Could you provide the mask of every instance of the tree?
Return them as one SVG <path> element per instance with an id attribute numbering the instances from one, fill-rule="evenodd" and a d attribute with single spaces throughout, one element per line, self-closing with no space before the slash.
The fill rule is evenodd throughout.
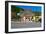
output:
<path id="1" fill-rule="evenodd" d="M 20 18 L 21 17 L 16 14 L 20 12 L 20 11 L 24 11 L 25 10 L 21 8 L 14 5 L 12 5 L 11 8 L 11 12 L 16 15 L 12 16 L 15 17 L 17 19 L 18 19 Z"/>
<path id="2" fill-rule="evenodd" d="M 36 12 L 38 11 L 32 13 L 36 14 L 34 15 L 37 16 L 41 16 L 41 12 Z"/>

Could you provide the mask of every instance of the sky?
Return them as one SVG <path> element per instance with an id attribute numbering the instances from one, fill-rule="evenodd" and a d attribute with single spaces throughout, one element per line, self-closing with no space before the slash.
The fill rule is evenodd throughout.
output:
<path id="1" fill-rule="evenodd" d="M 41 12 L 41 6 L 16 6 L 24 9 L 31 9 L 32 11 L 36 11 Z"/>

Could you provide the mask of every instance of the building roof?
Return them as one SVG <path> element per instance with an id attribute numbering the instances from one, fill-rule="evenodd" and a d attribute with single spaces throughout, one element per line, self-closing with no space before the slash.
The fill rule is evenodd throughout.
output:
<path id="1" fill-rule="evenodd" d="M 33 14 L 31 10 L 23 10 L 25 11 L 20 11 L 20 15 L 21 17 L 26 16 L 32 16 Z"/>

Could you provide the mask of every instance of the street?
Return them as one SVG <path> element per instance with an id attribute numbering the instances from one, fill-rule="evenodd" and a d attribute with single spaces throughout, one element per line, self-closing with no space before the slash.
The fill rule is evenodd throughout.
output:
<path id="1" fill-rule="evenodd" d="M 41 23 L 39 22 L 23 22 L 15 21 L 11 21 L 11 28 L 30 28 L 41 27 Z"/>

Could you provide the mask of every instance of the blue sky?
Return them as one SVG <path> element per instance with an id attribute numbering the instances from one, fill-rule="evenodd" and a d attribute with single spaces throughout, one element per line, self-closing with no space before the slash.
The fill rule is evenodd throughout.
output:
<path id="1" fill-rule="evenodd" d="M 31 9 L 33 11 L 37 11 L 41 12 L 41 6 L 16 6 L 24 9 Z"/>

